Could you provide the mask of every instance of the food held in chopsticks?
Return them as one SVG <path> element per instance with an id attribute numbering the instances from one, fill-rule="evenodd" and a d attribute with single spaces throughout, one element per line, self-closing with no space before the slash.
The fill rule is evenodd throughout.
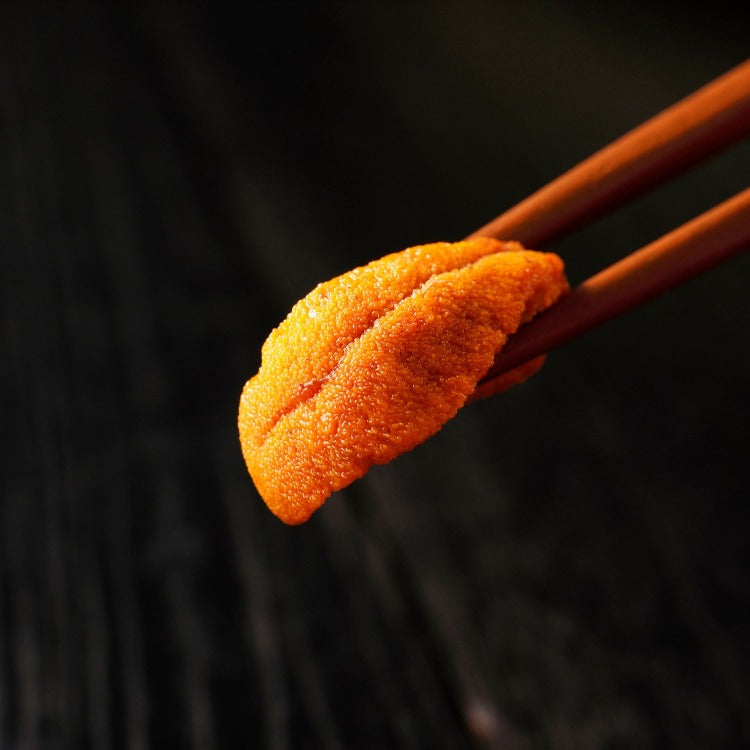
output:
<path id="1" fill-rule="evenodd" d="M 631 131 L 530 196 L 461 243 L 426 245 L 391 255 L 319 286 L 297 305 L 264 345 L 261 371 L 244 386 L 238 424 L 244 457 L 258 488 L 271 510 L 288 523 L 304 522 L 332 493 L 364 475 L 373 464 L 385 463 L 431 436 L 470 398 L 483 398 L 523 380 L 541 367 L 544 352 L 745 250 L 750 249 L 750 188 L 592 277 L 504 345 L 518 327 L 555 302 L 568 288 L 558 256 L 524 250 L 521 245 L 488 239 L 512 237 L 531 245 L 545 245 L 750 133 L 750 60 Z"/>
<path id="2" fill-rule="evenodd" d="M 475 389 L 509 336 L 567 290 L 562 261 L 555 254 L 530 251 L 515 243 L 479 238 L 453 244 L 439 243 L 415 247 L 385 257 L 322 284 L 301 300 L 263 345 L 261 370 L 243 388 L 238 419 L 243 456 L 255 484 L 270 509 L 286 523 L 302 523 L 331 495 L 364 475 L 372 465 L 386 463 L 430 437 L 452 418 Z M 543 364 L 540 357 L 483 386 L 485 396 L 510 386 L 534 373 Z"/>

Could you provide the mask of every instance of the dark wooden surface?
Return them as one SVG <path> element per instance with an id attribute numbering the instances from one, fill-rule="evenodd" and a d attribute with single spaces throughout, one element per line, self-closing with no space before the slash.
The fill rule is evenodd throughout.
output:
<path id="1" fill-rule="evenodd" d="M 234 418 L 241 384 L 257 370 L 261 342 L 295 300 L 323 279 L 411 243 L 460 238 L 600 146 L 738 62 L 748 53 L 747 32 L 738 9 L 665 3 L 562 6 L 537 0 L 506 4 L 280 4 L 225 10 L 206 4 L 0 4 L 0 284 L 2 288 L 2 502 L 0 509 L 0 748 L 44 748 L 732 748 L 750 745 L 750 550 L 748 546 L 748 259 L 744 257 L 555 354 L 537 378 L 505 396 L 472 406 L 427 444 L 337 495 L 303 528 L 286 528 L 266 511 L 244 470 Z M 575 282 L 747 185 L 748 145 L 558 246 Z"/>

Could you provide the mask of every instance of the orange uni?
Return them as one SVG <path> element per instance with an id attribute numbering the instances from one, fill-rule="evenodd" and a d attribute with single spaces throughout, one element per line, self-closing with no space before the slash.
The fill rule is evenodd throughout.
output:
<path id="1" fill-rule="evenodd" d="M 524 250 L 518 243 L 481 238 L 455 243 L 438 243 L 415 247 L 385 257 L 322 284 L 294 306 L 288 317 L 272 332 L 263 347 L 261 369 L 245 386 L 240 400 L 239 429 L 244 459 L 258 490 L 273 513 L 289 524 L 304 522 L 334 492 L 363 476 L 373 464 L 384 464 L 430 437 L 466 403 L 509 335 L 567 291 L 562 262 L 557 255 Z M 480 395 L 489 395 L 526 378 L 542 366 L 542 357 L 482 386 Z"/>

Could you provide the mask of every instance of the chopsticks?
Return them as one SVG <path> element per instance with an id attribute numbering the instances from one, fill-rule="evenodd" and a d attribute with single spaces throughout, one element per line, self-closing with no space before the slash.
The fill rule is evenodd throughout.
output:
<path id="1" fill-rule="evenodd" d="M 477 231 L 469 237 L 486 236 L 517 240 L 534 249 L 544 246 L 727 147 L 750 133 L 750 59 L 718 78 L 610 144 Z M 750 247 L 750 188 L 607 268 L 576 287 L 553 306 L 518 331 L 497 356 L 483 383 L 561 344 L 703 272 Z"/>
<path id="2" fill-rule="evenodd" d="M 698 275 L 750 247 L 750 187 L 739 194 L 593 276 L 564 296 L 553 306 L 518 331 L 501 351 L 483 380 L 487 381 L 573 339 L 597 326 Z"/>

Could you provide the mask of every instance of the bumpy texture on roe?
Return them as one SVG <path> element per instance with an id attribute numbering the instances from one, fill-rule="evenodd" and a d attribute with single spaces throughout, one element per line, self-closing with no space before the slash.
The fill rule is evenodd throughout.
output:
<path id="1" fill-rule="evenodd" d="M 293 307 L 288 317 L 270 335 L 263 347 L 260 371 L 245 385 L 240 402 L 239 429 L 244 459 L 258 490 L 273 513 L 287 523 L 302 523 L 334 492 L 364 475 L 372 465 L 386 463 L 430 437 L 457 412 L 476 387 L 510 334 L 540 311 L 552 304 L 567 288 L 561 259 L 553 254 L 524 250 L 519 244 L 482 238 L 462 242 L 423 245 L 392 254 L 320 285 Z M 483 388 L 495 392 L 529 376 L 542 365 L 542 357 Z"/>

